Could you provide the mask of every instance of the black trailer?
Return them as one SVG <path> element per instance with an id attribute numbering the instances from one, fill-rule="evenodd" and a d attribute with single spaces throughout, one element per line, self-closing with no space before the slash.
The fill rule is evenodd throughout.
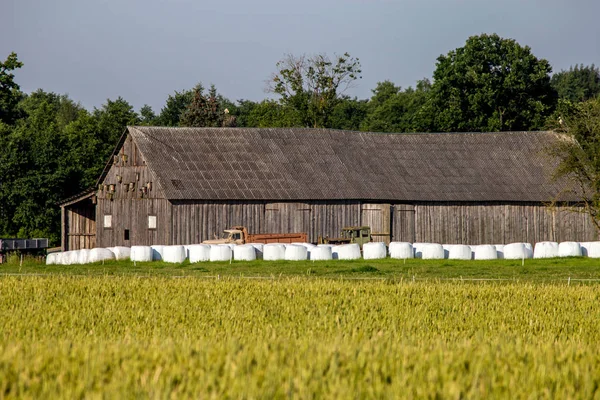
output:
<path id="1" fill-rule="evenodd" d="M 24 239 L 4 239 L 0 238 L 0 265 L 4 262 L 8 254 L 12 252 L 19 252 L 23 254 L 44 254 L 48 246 L 48 238 Z"/>

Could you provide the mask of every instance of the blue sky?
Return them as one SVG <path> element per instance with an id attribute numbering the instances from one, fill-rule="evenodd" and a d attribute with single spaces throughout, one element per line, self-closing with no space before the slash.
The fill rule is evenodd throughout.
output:
<path id="1" fill-rule="evenodd" d="M 437 56 L 463 45 L 468 36 L 484 33 L 495 33 L 531 47 L 534 55 L 548 60 L 556 72 L 578 63 L 600 65 L 600 25 L 596 22 L 600 11 L 600 2 L 589 0 L 322 0 L 287 1 L 283 0 L 225 1 L 157 0 L 0 0 L 0 56 L 3 60 L 13 50 L 26 65 L 16 74 L 18 82 L 27 93 L 38 88 L 66 94 L 89 109 L 100 106 L 108 98 L 123 97 L 138 109 L 147 102 L 158 113 L 169 93 L 191 88 L 199 81 L 207 86 L 214 82 L 220 93 L 233 100 L 240 99 L 260 100 L 268 96 L 265 92 L 265 81 L 275 69 L 275 64 L 284 54 L 341 53 L 347 52 L 360 59 L 364 77 L 348 94 L 367 99 L 378 81 L 390 80 L 403 87 L 414 85 L 417 80 L 432 76 Z"/>

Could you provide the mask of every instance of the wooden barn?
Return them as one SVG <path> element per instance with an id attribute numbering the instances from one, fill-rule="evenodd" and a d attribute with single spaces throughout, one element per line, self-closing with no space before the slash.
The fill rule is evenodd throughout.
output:
<path id="1" fill-rule="evenodd" d="M 469 133 L 443 134 L 388 134 L 317 129 L 199 128 L 128 127 L 94 189 L 62 203 L 63 250 L 95 247 L 199 243 L 234 225 L 245 225 L 251 233 L 307 232 L 311 242 L 321 236 L 338 236 L 344 226 L 369 225 L 376 240 L 473 244 L 575 240 L 580 241 L 597 240 L 597 233 L 586 214 L 569 211 L 577 198 L 565 194 L 564 183 L 549 180 L 557 162 L 547 156 L 546 148 L 561 137 L 551 132 Z M 561 193 L 563 204 L 557 207 L 547 207 Z"/>

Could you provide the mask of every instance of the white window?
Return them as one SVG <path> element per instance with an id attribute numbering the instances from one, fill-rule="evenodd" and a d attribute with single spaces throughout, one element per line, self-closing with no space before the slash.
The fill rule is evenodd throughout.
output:
<path id="1" fill-rule="evenodd" d="M 157 217 L 152 215 L 149 215 L 148 218 L 148 229 L 156 229 L 157 227 Z"/>
<path id="2" fill-rule="evenodd" d="M 112 215 L 105 215 L 104 218 L 104 228 L 112 228 Z"/>

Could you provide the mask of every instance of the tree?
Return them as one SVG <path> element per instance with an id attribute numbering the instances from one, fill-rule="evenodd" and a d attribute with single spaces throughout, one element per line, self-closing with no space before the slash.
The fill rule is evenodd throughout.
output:
<path id="1" fill-rule="evenodd" d="M 431 112 L 434 117 L 434 129 L 442 131 L 485 131 L 530 130 L 540 129 L 544 122 L 544 118 L 552 112 L 556 102 L 556 95 L 550 84 L 551 67 L 547 60 L 535 58 L 528 46 L 522 47 L 514 40 L 501 38 L 495 34 L 489 35 L 471 36 L 464 46 L 439 57 L 437 62 L 431 96 Z"/>
<path id="2" fill-rule="evenodd" d="M 581 64 L 571 68 L 567 71 L 562 71 L 553 75 L 551 79 L 552 87 L 557 91 L 559 98 L 573 102 L 578 102 L 585 101 L 597 97 L 600 93 L 600 69 L 593 64 L 590 66 L 584 66 Z"/>
<path id="3" fill-rule="evenodd" d="M 600 97 L 568 107 L 568 111 L 556 121 L 555 131 L 566 136 L 549 149 L 550 155 L 559 159 L 559 164 L 554 174 L 554 179 L 565 179 L 572 184 L 564 190 L 575 194 L 582 199 L 580 205 L 588 213 L 596 228 L 600 233 Z"/>
<path id="4" fill-rule="evenodd" d="M 379 82 L 373 91 L 373 95 L 368 104 L 368 113 L 361 126 L 361 130 L 380 132 L 402 132 L 429 131 L 429 121 L 426 121 L 424 108 L 427 102 L 431 85 L 429 81 L 425 79 L 418 82 L 416 89 L 410 87 L 403 91 L 400 87 L 396 86 L 390 81 Z"/>
<path id="5" fill-rule="evenodd" d="M 194 88 L 194 97 L 181 117 L 180 126 L 195 127 L 213 127 L 236 126 L 235 116 L 231 115 L 229 109 L 222 107 L 221 103 L 225 102 L 225 99 L 217 93 L 216 87 L 212 85 L 207 95 L 204 94 L 204 89 L 201 83 Z"/>
<path id="6" fill-rule="evenodd" d="M 267 91 L 279 95 L 282 105 L 296 110 L 302 118 L 302 125 L 309 127 L 329 127 L 331 114 L 337 104 L 341 101 L 340 97 L 357 79 L 361 79 L 361 69 L 359 59 L 351 57 L 347 52 L 340 56 L 336 55 L 333 62 L 327 55 L 301 56 L 296 56 L 289 54 L 276 64 L 278 71 L 272 75 L 268 82 Z"/>
<path id="7" fill-rule="evenodd" d="M 18 119 L 17 105 L 23 96 L 20 91 L 20 87 L 14 80 L 14 75 L 11 71 L 22 67 L 23 63 L 18 61 L 17 54 L 13 52 L 7 57 L 6 61 L 0 63 L 0 123 L 11 125 Z"/>
<path id="8" fill-rule="evenodd" d="M 156 125 L 157 120 L 157 116 L 156 115 L 152 109 L 152 107 L 147 104 L 143 104 L 145 105 L 140 109 L 139 115 L 140 115 L 141 124 L 147 126 Z"/>
<path id="9" fill-rule="evenodd" d="M 173 95 L 168 96 L 165 106 L 162 108 L 157 120 L 157 124 L 161 126 L 172 126 L 170 127 L 178 126 L 183 115 L 192 101 L 194 96 L 194 90 L 189 90 L 180 92 L 175 91 Z"/>
<path id="10" fill-rule="evenodd" d="M 251 127 L 303 127 L 302 119 L 297 110 L 286 106 L 272 100 L 263 100 L 263 101 L 255 105 L 247 116 L 246 126 Z"/>
<path id="11" fill-rule="evenodd" d="M 352 130 L 358 131 L 367 115 L 368 109 L 368 104 L 366 100 L 361 100 L 344 97 L 335 105 L 330 117 L 330 127 L 335 129 Z"/>
<path id="12" fill-rule="evenodd" d="M 94 109 L 93 115 L 96 121 L 97 127 L 96 134 L 100 142 L 102 147 L 97 157 L 107 161 L 122 134 L 123 134 L 127 125 L 138 125 L 140 120 L 132 105 L 119 96 L 116 100 L 107 99 L 106 103 L 99 109 Z"/>
<path id="13" fill-rule="evenodd" d="M 53 243 L 57 243 L 60 231 L 60 213 L 55 203 L 81 190 L 77 172 L 81 166 L 73 162 L 72 157 L 76 149 L 71 148 L 64 130 L 86 112 L 66 96 L 39 90 L 23 98 L 19 105 L 25 116 L 18 121 L 10 134 L 5 139 L 2 145 L 4 150 L 0 156 L 0 174 L 3 178 L 0 184 L 0 208 L 7 212 L 0 216 L 0 232 L 21 237 L 33 237 L 38 236 L 49 237 Z"/>

